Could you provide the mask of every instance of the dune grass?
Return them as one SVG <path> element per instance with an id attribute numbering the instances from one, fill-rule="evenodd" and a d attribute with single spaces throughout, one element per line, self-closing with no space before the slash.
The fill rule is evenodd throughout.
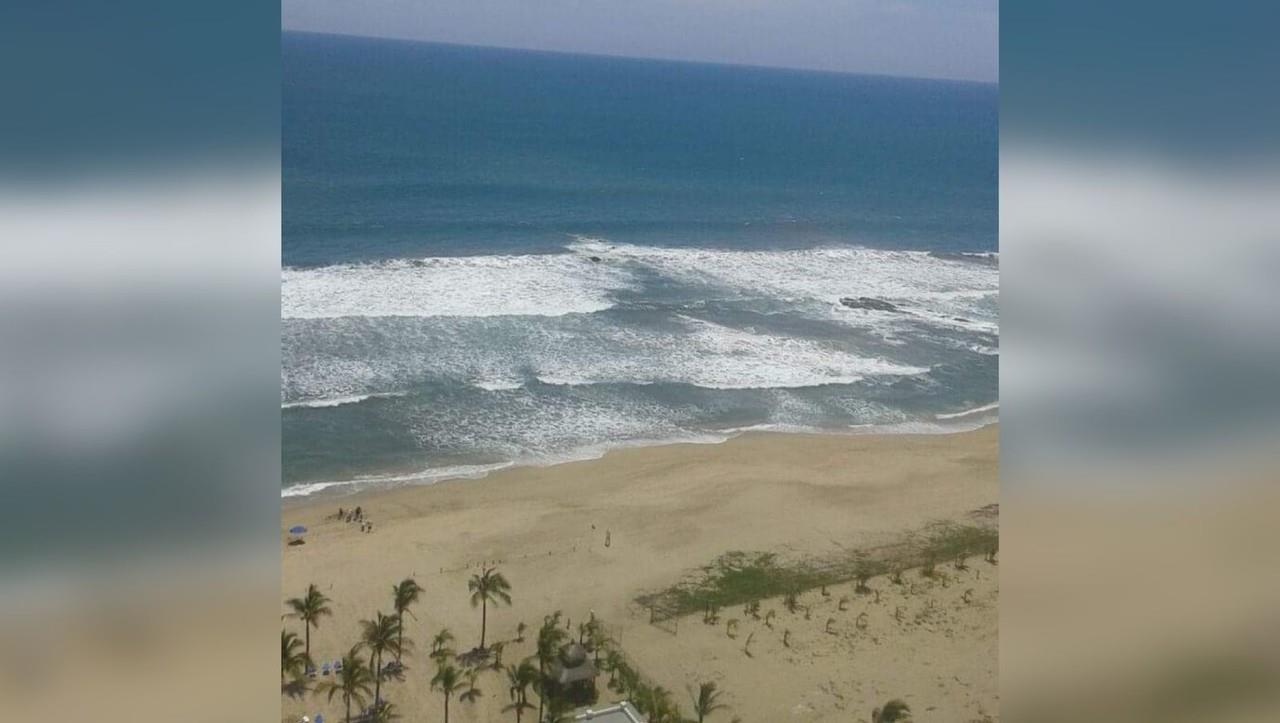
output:
<path id="1" fill-rule="evenodd" d="M 743 605 L 768 598 L 797 594 L 826 586 L 855 581 L 861 586 L 878 576 L 977 555 L 986 555 L 998 545 L 998 529 L 992 520 L 981 520 L 977 522 L 935 522 L 893 543 L 872 548 L 845 550 L 830 556 L 792 559 L 770 552 L 731 551 L 722 555 L 671 587 L 639 596 L 635 602 L 650 611 L 652 620 L 665 620 L 689 614 Z"/>

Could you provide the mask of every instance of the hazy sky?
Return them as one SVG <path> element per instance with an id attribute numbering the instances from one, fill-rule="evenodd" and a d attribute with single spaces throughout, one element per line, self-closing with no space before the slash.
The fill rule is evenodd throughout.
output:
<path id="1" fill-rule="evenodd" d="M 534 49 L 805 68 L 909 76 L 994 81 L 998 80 L 998 0 L 282 0 L 282 22 L 286 29 Z"/>

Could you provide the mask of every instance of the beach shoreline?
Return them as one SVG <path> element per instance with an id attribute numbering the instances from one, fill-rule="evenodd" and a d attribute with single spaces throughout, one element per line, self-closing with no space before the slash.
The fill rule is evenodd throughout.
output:
<path id="1" fill-rule="evenodd" d="M 862 437 L 893 437 L 905 435 L 923 436 L 963 434 L 998 425 L 1000 420 L 991 413 L 998 414 L 999 402 L 959 412 L 935 415 L 935 421 L 857 426 L 835 429 L 800 428 L 790 429 L 769 425 L 728 430 L 721 433 L 683 439 L 645 440 L 610 446 L 598 446 L 543 461 L 529 459 L 457 466 L 339 480 L 300 482 L 282 489 L 282 509 L 321 503 L 339 502 L 418 486 L 432 486 L 447 482 L 483 480 L 496 473 L 522 468 L 552 468 L 574 463 L 596 461 L 616 452 L 641 449 L 658 449 L 688 445 L 719 445 L 744 437 L 774 436 L 799 437 L 857 436 Z"/>
<path id="2" fill-rule="evenodd" d="M 414 577 L 427 590 L 405 633 L 419 642 L 404 682 L 391 683 L 386 695 L 401 708 L 435 721 L 440 701 L 428 684 L 433 666 L 422 650 L 443 626 L 454 632 L 459 652 L 475 646 L 480 617 L 468 602 L 467 579 L 487 566 L 497 566 L 512 583 L 513 606 L 489 610 L 489 634 L 507 644 L 507 663 L 530 655 L 532 641 L 517 642 L 517 623 L 533 628 L 558 609 L 572 626 L 596 615 L 640 670 L 681 699 L 687 686 L 714 679 L 744 721 L 844 721 L 891 697 L 906 697 L 916 710 L 948 710 L 947 719 L 978 719 L 997 710 L 997 567 L 979 562 L 941 575 L 955 584 L 915 577 L 905 586 L 874 579 L 875 600 L 844 585 L 801 594 L 804 616 L 780 611 L 776 629 L 743 618 L 744 633 L 756 625 L 752 656 L 720 626 L 700 625 L 697 614 L 653 626 L 637 597 L 675 584 L 730 552 L 769 552 L 797 559 L 883 545 L 942 521 L 963 521 L 998 502 L 998 424 L 952 434 L 795 434 L 748 432 L 718 444 L 687 444 L 615 449 L 596 459 L 498 470 L 481 479 L 459 479 L 330 497 L 284 500 L 281 530 L 303 524 L 305 545 L 283 546 L 282 599 L 298 595 L 313 582 L 332 600 L 333 616 L 312 632 L 312 646 L 321 661 L 341 656 L 359 637 L 359 621 L 390 610 L 390 588 L 404 577 Z M 479 683 L 490 690 L 461 720 L 503 720 L 501 682 L 492 672 Z M 341 719 L 339 707 L 310 697 L 284 703 L 284 720 L 318 712 Z M 374 529 L 335 519 L 336 510 L 358 507 Z M 617 698 L 601 684 L 601 701 Z"/>

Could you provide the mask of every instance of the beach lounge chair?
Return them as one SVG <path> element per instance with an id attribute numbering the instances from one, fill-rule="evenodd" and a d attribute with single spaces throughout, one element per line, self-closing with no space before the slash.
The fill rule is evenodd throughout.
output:
<path id="1" fill-rule="evenodd" d="M 330 663 L 326 661 L 322 665 L 322 675 L 327 677 L 330 673 Z"/>
<path id="2" fill-rule="evenodd" d="M 343 663 L 341 659 L 339 659 L 334 661 L 333 666 L 333 670 L 335 674 L 343 672 Z"/>
<path id="3" fill-rule="evenodd" d="M 322 714 L 317 714 L 314 719 L 314 723 L 324 723 L 324 718 Z"/>
<path id="4" fill-rule="evenodd" d="M 317 671 L 315 667 L 307 664 L 305 672 L 308 677 L 313 678 L 317 676 Z"/>

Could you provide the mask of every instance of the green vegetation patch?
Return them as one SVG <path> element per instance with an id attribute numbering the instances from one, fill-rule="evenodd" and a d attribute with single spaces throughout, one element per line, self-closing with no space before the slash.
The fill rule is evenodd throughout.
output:
<path id="1" fill-rule="evenodd" d="M 653 620 L 664 620 L 689 614 L 751 603 L 768 598 L 800 593 L 825 586 L 857 581 L 862 585 L 877 576 L 977 555 L 993 555 L 998 543 L 998 529 L 990 523 L 935 522 L 892 543 L 873 548 L 845 550 L 827 557 L 788 559 L 771 552 L 732 551 L 722 555 L 671 587 L 639 596 L 635 601 L 649 611 Z"/>

